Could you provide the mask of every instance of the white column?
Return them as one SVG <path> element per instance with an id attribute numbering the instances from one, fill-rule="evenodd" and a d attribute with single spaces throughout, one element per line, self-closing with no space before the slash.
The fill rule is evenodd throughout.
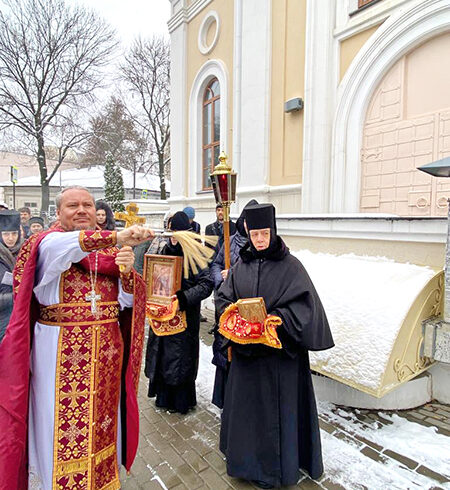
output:
<path id="1" fill-rule="evenodd" d="M 182 22 L 176 29 L 171 32 L 171 68 L 170 72 L 171 80 L 170 118 L 171 136 L 171 196 L 169 201 L 179 199 L 185 196 L 185 186 L 187 177 L 185 143 L 187 141 L 186 128 L 186 113 L 188 102 L 188 98 L 186 92 L 186 64 L 187 56 L 186 52 L 187 42 L 187 26 L 186 22 Z"/>
<path id="2" fill-rule="evenodd" d="M 325 213 L 329 211 L 329 195 L 332 137 L 332 129 L 335 101 L 335 94 L 338 81 L 338 46 L 333 36 L 336 11 L 336 0 L 307 0 L 306 41 L 305 66 L 304 121 L 303 174 L 302 183 L 302 213 Z"/>
<path id="3" fill-rule="evenodd" d="M 242 20 L 243 0 L 235 0 L 234 7 L 234 36 L 233 59 L 233 92 L 232 96 L 233 110 L 233 137 L 232 164 L 233 168 L 238 174 L 238 179 L 242 178 L 241 177 L 241 107 L 242 99 L 241 95 L 242 73 Z"/>
<path id="4" fill-rule="evenodd" d="M 271 69 L 271 16 L 272 0 L 246 0 L 241 3 L 242 9 L 241 79 L 240 104 L 241 108 L 240 123 L 240 134 L 234 133 L 233 140 L 240 150 L 238 185 L 244 187 L 268 184 L 269 172 L 270 109 Z"/>

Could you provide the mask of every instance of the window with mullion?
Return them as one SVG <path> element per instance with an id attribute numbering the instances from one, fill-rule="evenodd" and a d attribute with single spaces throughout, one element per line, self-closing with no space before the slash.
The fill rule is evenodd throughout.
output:
<path id="1" fill-rule="evenodd" d="M 213 79 L 208 85 L 205 90 L 203 100 L 203 109 L 202 118 L 203 122 L 202 141 L 202 190 L 208 190 L 212 189 L 210 174 L 214 169 L 215 165 L 218 160 L 220 145 L 220 87 L 217 79 Z"/>

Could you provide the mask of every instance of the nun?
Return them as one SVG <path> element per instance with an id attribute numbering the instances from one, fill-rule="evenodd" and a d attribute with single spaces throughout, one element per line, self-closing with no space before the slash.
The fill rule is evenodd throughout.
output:
<path id="1" fill-rule="evenodd" d="M 245 217 L 249 240 L 240 252 L 241 260 L 234 265 L 218 292 L 216 305 L 220 314 L 239 299 L 263 297 L 267 313 L 280 322 L 276 330 L 280 345 L 276 348 L 260 343 L 247 343 L 241 338 L 225 342 L 224 348 L 231 347 L 231 361 L 222 414 L 220 437 L 220 448 L 226 458 L 228 476 L 249 480 L 259 488 L 270 488 L 297 484 L 301 468 L 314 479 L 319 478 L 323 471 L 318 417 L 307 351 L 330 349 L 334 345 L 326 315 L 319 297 L 303 265 L 294 257 L 277 233 L 274 205 L 262 204 L 246 208 Z"/>

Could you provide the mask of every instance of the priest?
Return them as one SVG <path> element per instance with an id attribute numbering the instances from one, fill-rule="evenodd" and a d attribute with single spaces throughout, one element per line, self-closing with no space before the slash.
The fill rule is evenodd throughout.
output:
<path id="1" fill-rule="evenodd" d="M 320 477 L 323 471 L 318 418 L 309 364 L 308 351 L 328 349 L 334 345 L 324 309 L 309 276 L 300 262 L 292 255 L 276 231 L 275 209 L 270 203 L 247 207 L 245 217 L 250 242 L 240 250 L 241 259 L 231 268 L 230 273 L 218 292 L 216 305 L 221 315 L 219 331 L 230 340 L 224 347 L 231 346 L 231 364 L 226 390 L 220 436 L 220 448 L 226 457 L 228 474 L 233 477 L 251 480 L 257 487 L 268 488 L 297 484 L 302 468 L 314 479 Z M 240 316 L 234 304 L 240 299 L 263 297 L 267 313 L 265 320 L 251 324 Z M 239 324 L 244 326 L 239 332 Z"/>
<path id="2" fill-rule="evenodd" d="M 150 230 L 135 226 L 119 232 L 96 230 L 95 200 L 86 188 L 72 186 L 62 191 L 56 198 L 58 222 L 49 231 L 30 237 L 19 254 L 14 272 L 15 307 L 5 337 L 0 348 L 0 488 L 17 489 L 36 488 L 49 489 L 53 488 L 120 489 L 119 466 L 122 462 L 129 469 L 137 452 L 138 430 L 137 389 L 144 336 L 145 286 L 141 278 L 132 268 L 134 258 L 131 247 L 154 236 Z"/>

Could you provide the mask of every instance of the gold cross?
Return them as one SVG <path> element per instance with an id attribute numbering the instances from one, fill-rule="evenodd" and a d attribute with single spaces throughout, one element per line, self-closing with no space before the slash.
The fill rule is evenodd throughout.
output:
<path id="1" fill-rule="evenodd" d="M 129 203 L 125 208 L 127 212 L 115 212 L 114 215 L 115 219 L 120 220 L 125 222 L 125 226 L 126 228 L 136 224 L 145 224 L 146 220 L 145 217 L 141 217 L 137 215 L 139 208 L 136 203 Z"/>

